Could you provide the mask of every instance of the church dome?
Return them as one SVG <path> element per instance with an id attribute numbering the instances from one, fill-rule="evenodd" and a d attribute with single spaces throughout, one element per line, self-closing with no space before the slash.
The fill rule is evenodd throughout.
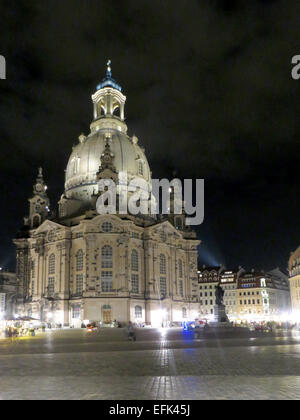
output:
<path id="1" fill-rule="evenodd" d="M 81 136 L 79 145 L 75 146 L 69 159 L 66 171 L 65 186 L 65 194 L 67 198 L 84 199 L 94 193 L 98 186 L 97 174 L 101 163 L 100 159 L 105 149 L 107 138 L 109 138 L 110 149 L 113 155 L 113 163 L 118 174 L 121 172 L 127 172 L 128 181 L 136 177 L 141 177 L 150 184 L 151 182 L 151 174 L 147 159 L 142 148 L 137 143 L 137 139 L 134 135 L 132 138 L 117 130 L 107 128 L 102 130 L 98 130 L 87 137 Z"/>
<path id="2" fill-rule="evenodd" d="M 98 191 L 98 174 L 101 167 L 101 158 L 105 151 L 105 146 L 109 144 L 109 150 L 112 156 L 112 162 L 119 179 L 127 173 L 127 183 L 134 178 L 141 178 L 146 181 L 151 189 L 151 172 L 143 149 L 138 144 L 137 136 L 128 137 L 127 132 L 127 127 L 124 121 L 124 107 L 126 98 L 122 93 L 120 87 L 111 76 L 110 62 L 109 60 L 106 76 L 101 83 L 97 86 L 97 90 L 92 97 L 94 109 L 94 118 L 90 126 L 91 131 L 88 136 L 80 135 L 78 144 L 74 146 L 66 168 L 65 181 L 65 191 L 60 202 L 60 216 L 72 216 L 90 208 L 94 198 Z"/>

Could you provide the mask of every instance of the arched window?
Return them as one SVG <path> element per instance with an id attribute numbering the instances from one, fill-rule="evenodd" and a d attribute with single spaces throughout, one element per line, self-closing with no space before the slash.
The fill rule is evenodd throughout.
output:
<path id="1" fill-rule="evenodd" d="M 82 271 L 83 269 L 83 251 L 81 249 L 77 252 L 76 257 L 76 270 L 78 271 Z"/>
<path id="2" fill-rule="evenodd" d="M 120 106 L 118 105 L 116 105 L 113 110 L 113 115 L 119 117 L 119 119 L 121 115 L 120 114 Z"/>
<path id="3" fill-rule="evenodd" d="M 139 161 L 138 164 L 138 174 L 143 176 L 143 165 L 142 161 Z"/>
<path id="4" fill-rule="evenodd" d="M 183 260 L 179 260 L 178 263 L 178 269 L 179 277 L 182 278 L 183 276 L 182 261 Z"/>
<path id="5" fill-rule="evenodd" d="M 162 242 L 166 242 L 167 240 L 167 236 L 165 232 L 163 230 L 160 235 L 160 237 Z"/>
<path id="6" fill-rule="evenodd" d="M 33 217 L 33 228 L 37 228 L 39 226 L 40 222 L 40 216 L 36 215 Z"/>
<path id="7" fill-rule="evenodd" d="M 105 245 L 102 249 L 102 268 L 112 268 L 113 266 L 113 251 L 111 246 L 107 245 Z"/>
<path id="8" fill-rule="evenodd" d="M 31 277 L 34 278 L 35 278 L 35 260 L 32 260 L 31 263 Z"/>
<path id="9" fill-rule="evenodd" d="M 187 316 L 187 310 L 184 306 L 182 309 L 182 318 L 186 318 Z"/>
<path id="10" fill-rule="evenodd" d="M 48 240 L 49 242 L 53 242 L 55 239 L 55 232 L 56 231 L 52 230 L 48 233 Z"/>
<path id="11" fill-rule="evenodd" d="M 160 254 L 160 274 L 166 274 L 166 258 L 164 254 Z"/>
<path id="12" fill-rule="evenodd" d="M 72 162 L 72 175 L 76 175 L 79 171 L 80 159 L 79 157 L 74 157 L 71 162 Z"/>
<path id="13" fill-rule="evenodd" d="M 135 318 L 142 318 L 142 307 L 140 306 L 135 306 Z"/>
<path id="14" fill-rule="evenodd" d="M 133 250 L 131 256 L 131 270 L 134 271 L 138 271 L 139 269 L 139 265 L 138 252 L 135 250 Z"/>
<path id="15" fill-rule="evenodd" d="M 49 256 L 48 265 L 48 274 L 55 274 L 55 256 L 56 255 L 52 254 Z"/>

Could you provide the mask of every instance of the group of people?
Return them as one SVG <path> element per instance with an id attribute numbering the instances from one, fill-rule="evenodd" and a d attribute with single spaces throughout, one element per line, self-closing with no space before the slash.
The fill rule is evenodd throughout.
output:
<path id="1" fill-rule="evenodd" d="M 23 327 L 7 326 L 4 330 L 4 337 L 7 338 L 18 337 L 32 335 L 30 336 L 35 336 L 35 329 L 32 327 Z"/>

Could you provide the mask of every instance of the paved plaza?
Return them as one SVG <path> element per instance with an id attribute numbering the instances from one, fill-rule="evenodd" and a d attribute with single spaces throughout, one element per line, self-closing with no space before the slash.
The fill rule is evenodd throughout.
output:
<path id="1" fill-rule="evenodd" d="M 180 329 L 158 330 L 146 328 L 137 330 L 137 342 L 128 342 L 124 329 L 103 329 L 90 333 L 85 330 L 57 330 L 39 334 L 35 337 L 0 339 L 0 399 L 138 399 L 142 400 L 151 399 L 167 400 L 178 399 L 300 399 L 300 333 L 275 335 L 256 333 L 235 337 L 231 335 L 223 337 L 205 336 L 195 339 L 192 333 L 184 333 Z"/>

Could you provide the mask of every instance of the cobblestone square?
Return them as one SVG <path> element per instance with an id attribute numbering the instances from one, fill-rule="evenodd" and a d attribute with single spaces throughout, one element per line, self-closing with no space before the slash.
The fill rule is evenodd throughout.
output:
<path id="1" fill-rule="evenodd" d="M 298 333 L 291 335 L 283 334 L 279 336 L 257 334 L 247 337 L 233 337 L 223 338 L 201 337 L 195 340 L 191 333 L 183 333 L 180 329 L 168 330 L 142 329 L 137 331 L 137 342 L 129 342 L 122 329 L 105 329 L 91 333 L 84 330 L 53 330 L 33 337 L 0 340 L 0 399 L 135 399 L 140 400 L 155 399 L 159 400 L 216 399 L 298 399 L 300 395 L 300 338 Z"/>

